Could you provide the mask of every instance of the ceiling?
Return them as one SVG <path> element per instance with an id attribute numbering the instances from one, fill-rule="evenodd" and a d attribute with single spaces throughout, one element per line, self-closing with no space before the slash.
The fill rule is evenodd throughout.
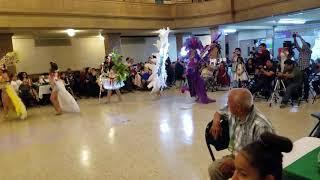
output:
<path id="1" fill-rule="evenodd" d="M 288 14 L 269 17 L 256 20 L 242 22 L 233 24 L 223 25 L 222 28 L 229 29 L 245 30 L 260 29 L 271 29 L 274 27 L 278 28 L 289 27 L 291 28 L 295 26 L 297 27 L 300 26 L 306 26 L 304 25 L 319 23 L 320 21 L 320 8 L 317 9 L 302 11 L 297 12 Z M 302 25 L 286 24 L 281 24 L 277 22 L 281 19 L 296 19 L 305 20 L 306 24 Z"/>
<path id="2" fill-rule="evenodd" d="M 223 29 L 235 29 L 238 31 L 248 30 L 263 29 L 271 29 L 275 27 L 280 30 L 285 28 L 300 27 L 298 26 L 304 27 L 307 25 L 314 24 L 318 27 L 320 26 L 316 23 L 320 23 L 320 8 L 311 10 L 303 11 L 282 15 L 275 16 L 256 20 L 248 21 L 232 24 L 228 24 L 220 26 Z M 65 29 L 64 30 L 58 29 L 1 29 L 0 33 L 14 33 L 14 38 L 22 38 L 26 37 L 41 38 L 67 38 L 68 36 Z M 127 31 L 119 30 L 113 30 L 91 29 L 82 29 L 80 30 L 76 30 L 76 37 L 81 37 L 98 36 L 99 34 L 110 33 L 121 33 L 121 36 L 156 36 L 157 34 L 156 30 L 125 30 Z M 204 34 L 209 34 L 209 27 L 205 27 L 203 28 L 182 29 L 172 30 L 172 33 L 181 33 Z M 302 25 L 285 25 L 277 23 L 281 19 L 302 19 L 306 21 L 306 24 Z"/>

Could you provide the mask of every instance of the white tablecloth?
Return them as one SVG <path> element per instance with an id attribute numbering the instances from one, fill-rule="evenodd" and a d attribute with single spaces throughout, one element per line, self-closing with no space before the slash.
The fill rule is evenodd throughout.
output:
<path id="1" fill-rule="evenodd" d="M 43 95 L 48 94 L 52 93 L 51 92 L 50 87 L 52 86 L 48 85 L 43 85 L 39 86 L 39 92 L 38 90 L 39 99 L 42 99 L 43 97 Z"/>
<path id="2" fill-rule="evenodd" d="M 293 150 L 289 153 L 284 153 L 283 162 L 283 168 L 285 168 L 290 165 L 303 156 L 315 149 L 319 147 L 320 147 L 320 140 L 319 138 L 309 137 L 305 137 L 301 139 L 300 139 L 295 142 L 294 141 Z"/>

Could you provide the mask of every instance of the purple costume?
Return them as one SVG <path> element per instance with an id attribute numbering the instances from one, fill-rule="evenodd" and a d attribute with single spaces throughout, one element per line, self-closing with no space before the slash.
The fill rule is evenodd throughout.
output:
<path id="1" fill-rule="evenodd" d="M 188 63 L 187 72 L 187 78 L 191 97 L 196 97 L 198 102 L 205 104 L 207 104 L 216 101 L 209 98 L 208 97 L 206 92 L 205 83 L 201 76 L 200 67 L 202 61 L 197 51 L 197 49 L 202 50 L 202 46 L 201 42 L 198 38 L 191 36 L 186 40 L 185 44 L 186 50 L 188 50 L 189 51 L 187 56 L 186 59 Z"/>

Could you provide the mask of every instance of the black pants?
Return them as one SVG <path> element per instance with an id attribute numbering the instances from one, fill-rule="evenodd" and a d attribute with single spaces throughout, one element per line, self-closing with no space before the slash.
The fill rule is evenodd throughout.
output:
<path id="1" fill-rule="evenodd" d="M 302 71 L 303 75 L 303 81 L 304 97 L 302 98 L 307 99 L 309 98 L 310 85 L 309 84 L 309 77 L 311 73 L 309 68 L 306 68 L 306 69 Z"/>
<path id="2" fill-rule="evenodd" d="M 270 95 L 272 91 L 271 82 L 265 79 L 259 79 L 250 89 L 251 93 L 254 94 L 262 90 L 265 92 L 263 93 L 267 93 L 263 95 L 268 96 Z"/>
<path id="3" fill-rule="evenodd" d="M 320 95 L 320 80 L 316 80 L 318 81 L 313 81 L 312 84 L 313 88 L 317 95 Z"/>
<path id="4" fill-rule="evenodd" d="M 286 86 L 286 91 L 284 96 L 282 100 L 283 101 L 281 102 L 285 104 L 289 102 L 289 99 L 293 97 L 293 96 L 297 94 L 298 96 L 299 94 L 300 89 L 301 91 L 301 84 L 299 83 L 291 83 Z"/>

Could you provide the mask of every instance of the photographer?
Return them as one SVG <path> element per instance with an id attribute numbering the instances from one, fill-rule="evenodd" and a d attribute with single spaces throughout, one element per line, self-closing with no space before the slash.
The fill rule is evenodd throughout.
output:
<path id="1" fill-rule="evenodd" d="M 257 76 L 256 81 L 250 89 L 251 93 L 254 94 L 262 90 L 264 90 L 264 94 L 263 94 L 266 98 L 270 96 L 272 89 L 272 82 L 275 76 L 276 72 L 276 68 L 273 61 L 269 59 L 270 60 L 267 60 L 266 64 L 267 65 L 262 68 L 258 68 L 257 72 Z"/>
<path id="2" fill-rule="evenodd" d="M 288 103 L 290 98 L 302 87 L 303 75 L 300 70 L 296 67 L 295 66 L 295 62 L 289 59 L 284 62 L 285 66 L 284 72 L 282 73 L 276 73 L 277 77 L 281 78 L 284 80 L 286 87 L 286 91 L 281 103 L 280 108 L 284 108 L 286 107 Z"/>
<path id="3" fill-rule="evenodd" d="M 293 35 L 295 47 L 299 52 L 299 57 L 298 64 L 299 70 L 303 73 L 303 77 L 304 95 L 304 99 L 307 100 L 308 100 L 309 94 L 309 84 L 310 68 L 309 70 L 311 56 L 312 52 L 310 44 L 303 39 L 299 34 L 295 33 Z M 300 47 L 297 41 L 297 37 L 301 40 L 302 44 L 302 46 Z"/>
<path id="4" fill-rule="evenodd" d="M 257 68 L 261 68 L 266 65 L 266 61 L 270 59 L 270 52 L 267 50 L 266 45 L 265 43 L 261 43 L 259 46 L 259 50 L 257 54 L 256 53 L 255 65 Z"/>

